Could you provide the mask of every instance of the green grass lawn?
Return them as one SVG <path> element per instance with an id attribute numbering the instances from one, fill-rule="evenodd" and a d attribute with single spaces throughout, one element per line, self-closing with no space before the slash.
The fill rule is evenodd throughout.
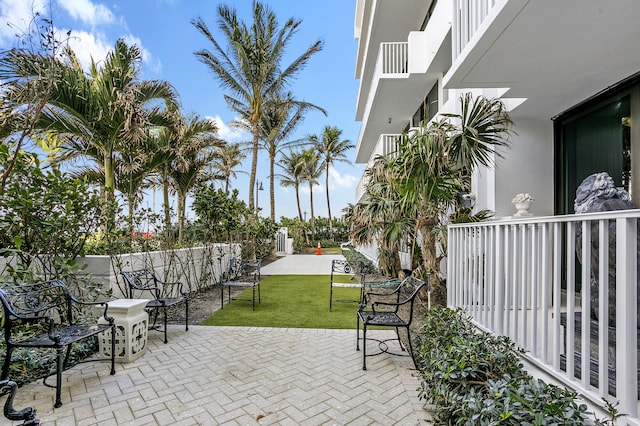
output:
<path id="1" fill-rule="evenodd" d="M 329 312 L 329 275 L 278 275 L 264 278 L 261 283 L 262 303 L 256 303 L 256 310 L 252 311 L 251 302 L 236 300 L 224 305 L 224 309 L 216 311 L 212 316 L 202 322 L 202 325 L 302 328 L 347 329 L 356 329 L 356 314 L 358 307 L 357 303 L 333 303 L 333 310 Z M 334 298 L 355 300 L 359 298 L 360 290 L 356 288 L 334 288 Z M 251 290 L 247 290 L 237 297 L 251 299 Z M 354 282 L 349 280 L 350 276 L 345 276 L 344 282 Z"/>

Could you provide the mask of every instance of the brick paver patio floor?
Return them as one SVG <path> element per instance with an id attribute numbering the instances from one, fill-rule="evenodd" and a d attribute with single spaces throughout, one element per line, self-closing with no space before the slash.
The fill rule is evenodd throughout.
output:
<path id="1" fill-rule="evenodd" d="M 108 362 L 92 362 L 78 365 L 63 374 L 63 407 L 53 410 L 54 389 L 43 386 L 41 381 L 19 388 L 14 407 L 34 406 L 43 425 L 212 425 L 219 424 L 242 425 L 346 425 L 395 424 L 408 425 L 425 424 L 426 414 L 418 397 L 419 379 L 409 358 L 384 355 L 368 358 L 368 371 L 362 371 L 362 353 L 355 350 L 355 330 L 335 330 L 192 326 L 188 332 L 178 325 L 171 327 L 168 345 L 162 342 L 161 333 L 150 332 L 147 354 L 129 364 L 117 364 L 115 376 L 108 375 Z M 388 331 L 370 331 L 381 335 Z"/>

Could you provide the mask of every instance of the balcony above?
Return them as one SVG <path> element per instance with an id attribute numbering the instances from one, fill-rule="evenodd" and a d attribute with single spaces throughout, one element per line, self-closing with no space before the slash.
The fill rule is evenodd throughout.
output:
<path id="1" fill-rule="evenodd" d="M 451 4 L 443 1 L 437 3 L 425 31 L 414 31 L 409 33 L 405 41 L 380 43 L 377 48 L 377 57 L 370 81 L 361 80 L 356 111 L 356 119 L 363 122 L 358 140 L 356 162 L 365 164 L 372 156 L 378 137 L 382 134 L 401 133 L 429 91 L 449 67 L 451 63 Z"/>
<path id="2" fill-rule="evenodd" d="M 575 0 L 480 0 L 453 0 L 455 4 L 455 18 L 452 31 L 454 60 L 450 71 L 444 76 L 443 83 L 445 88 L 509 88 L 503 97 L 526 100 L 510 112 L 512 116 L 550 118 L 639 71 L 640 46 L 637 19 L 640 14 L 640 1 L 619 1 L 607 2 Z"/>

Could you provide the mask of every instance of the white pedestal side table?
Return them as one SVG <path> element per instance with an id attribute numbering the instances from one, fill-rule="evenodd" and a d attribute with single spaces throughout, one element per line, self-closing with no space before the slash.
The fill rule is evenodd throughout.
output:
<path id="1" fill-rule="evenodd" d="M 148 327 L 148 313 L 143 309 L 149 301 L 148 299 L 119 299 L 108 302 L 108 308 L 107 315 L 114 318 L 115 326 L 115 348 L 116 352 L 115 359 L 117 362 L 128 363 L 146 354 Z M 99 349 L 101 357 L 110 358 L 111 354 L 110 331 L 104 333 L 99 336 Z M 101 323 L 107 323 L 103 316 L 98 322 Z"/>

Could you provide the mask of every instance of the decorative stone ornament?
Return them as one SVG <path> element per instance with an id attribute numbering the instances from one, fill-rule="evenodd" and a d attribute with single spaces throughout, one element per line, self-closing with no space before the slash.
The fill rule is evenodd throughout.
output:
<path id="1" fill-rule="evenodd" d="M 529 210 L 533 201 L 535 200 L 530 194 L 526 193 L 519 193 L 512 199 L 512 203 L 513 203 L 517 211 L 513 216 L 516 217 L 528 217 L 533 215 Z"/>

